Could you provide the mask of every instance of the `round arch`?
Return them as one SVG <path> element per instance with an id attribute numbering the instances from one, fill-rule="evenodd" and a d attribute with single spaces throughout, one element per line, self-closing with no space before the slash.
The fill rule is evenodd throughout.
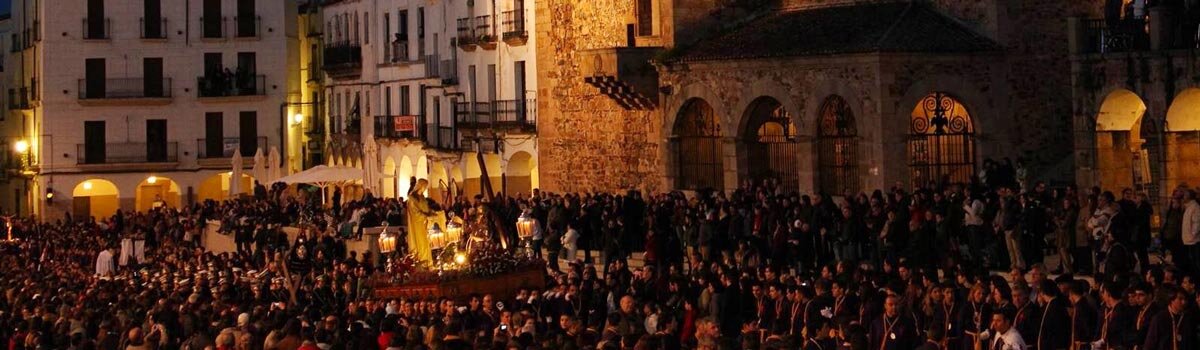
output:
<path id="1" fill-rule="evenodd" d="M 228 191 L 231 186 L 232 176 L 232 172 L 220 172 L 212 175 L 201 181 L 196 191 L 197 200 L 202 201 L 208 200 L 221 201 L 230 198 Z M 242 193 L 253 193 L 254 185 L 256 179 L 248 174 L 243 173 L 239 188 Z"/>
<path id="2" fill-rule="evenodd" d="M 396 181 L 397 196 L 400 198 L 407 198 L 411 185 L 411 178 L 415 176 L 412 165 L 411 159 L 406 155 L 401 157 L 396 174 L 395 182 Z"/>
<path id="3" fill-rule="evenodd" d="M 842 96 L 835 94 L 825 98 L 820 107 L 817 118 L 817 159 L 818 169 L 817 174 L 819 191 L 832 195 L 840 195 L 848 192 L 851 194 L 859 192 L 860 187 L 857 121 L 853 109 Z"/>
<path id="4" fill-rule="evenodd" d="M 1169 192 L 1180 186 L 1194 187 L 1200 184 L 1200 152 L 1194 151 L 1200 148 L 1200 88 L 1193 87 L 1184 90 L 1176 95 L 1167 111 L 1165 141 L 1165 187 Z"/>
<path id="5" fill-rule="evenodd" d="M 909 122 L 909 132 L 907 146 L 907 157 L 909 164 L 911 185 L 915 188 L 931 183 L 943 185 L 953 183 L 970 183 L 975 176 L 977 151 L 974 138 L 975 132 L 974 121 L 966 106 L 955 97 L 945 92 L 935 91 L 928 94 L 911 110 Z"/>
<path id="6" fill-rule="evenodd" d="M 527 196 L 531 195 L 532 191 L 536 186 L 533 182 L 533 168 L 535 165 L 531 153 L 520 151 L 513 154 L 508 161 L 506 171 L 506 178 L 508 182 L 506 187 L 508 195 L 513 196 L 520 194 Z"/>
<path id="7" fill-rule="evenodd" d="M 1133 188 L 1148 181 L 1148 156 L 1143 148 L 1145 141 L 1141 132 L 1146 105 L 1136 93 L 1125 89 L 1115 89 L 1106 95 L 1095 118 L 1095 170 L 1100 186 L 1106 189 L 1119 190 L 1125 188 Z"/>
<path id="8" fill-rule="evenodd" d="M 477 160 L 477 156 L 475 152 L 470 152 L 463 155 L 462 183 L 460 183 L 462 187 L 462 194 L 469 198 L 475 195 L 482 193 L 481 184 L 482 170 Z"/>
<path id="9" fill-rule="evenodd" d="M 384 161 L 381 174 L 382 184 L 382 194 L 384 198 L 394 198 L 398 197 L 397 188 L 397 180 L 399 179 L 397 175 L 397 165 L 393 157 L 387 156 Z"/>
<path id="10" fill-rule="evenodd" d="M 783 190 L 792 191 L 797 190 L 799 185 L 800 165 L 798 157 L 801 153 L 797 127 L 792 115 L 778 99 L 768 96 L 761 96 L 754 99 L 747 107 L 740 120 L 744 120 L 738 140 L 739 156 L 740 169 L 746 169 L 740 174 L 743 179 L 751 180 L 757 183 L 766 180 L 776 180 Z"/>
<path id="11" fill-rule="evenodd" d="M 171 179 L 160 176 L 150 175 L 137 186 L 135 196 L 135 210 L 140 211 L 148 211 L 155 208 L 164 206 L 169 207 L 178 208 L 180 204 L 180 189 L 177 183 Z"/>
<path id="12" fill-rule="evenodd" d="M 448 192 L 449 180 L 444 165 L 438 161 L 429 162 L 429 180 L 430 184 L 429 191 L 429 198 L 445 203 L 445 197 Z"/>
<path id="13" fill-rule="evenodd" d="M 724 189 L 724 173 L 722 143 L 721 120 L 715 113 L 711 105 L 705 99 L 693 98 L 683 104 L 677 114 L 671 134 L 671 147 L 674 152 L 674 163 L 675 187 L 680 189 L 695 190 L 708 188 L 717 189 Z"/>
<path id="14" fill-rule="evenodd" d="M 93 217 L 98 219 L 110 216 L 116 213 L 119 209 L 119 200 L 120 196 L 118 188 L 113 182 L 102 179 L 87 179 L 77 184 L 72 191 L 73 202 L 72 205 L 72 215 L 77 218 Z"/>

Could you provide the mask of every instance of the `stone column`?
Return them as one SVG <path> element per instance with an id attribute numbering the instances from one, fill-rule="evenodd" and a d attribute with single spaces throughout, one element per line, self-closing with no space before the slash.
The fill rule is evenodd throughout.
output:
<path id="1" fill-rule="evenodd" d="M 1171 33 L 1174 23 L 1172 11 L 1166 6 L 1159 6 L 1149 7 L 1148 13 L 1150 49 L 1155 51 L 1165 49 L 1170 47 Z"/>
<path id="2" fill-rule="evenodd" d="M 1085 45 L 1085 40 L 1084 36 L 1085 30 L 1083 18 L 1072 16 L 1067 18 L 1067 27 L 1068 47 L 1070 55 L 1075 55 L 1081 53 Z"/>

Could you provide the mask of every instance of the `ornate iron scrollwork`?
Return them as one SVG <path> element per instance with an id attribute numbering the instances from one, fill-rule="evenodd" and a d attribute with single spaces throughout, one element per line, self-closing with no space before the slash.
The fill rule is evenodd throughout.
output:
<path id="1" fill-rule="evenodd" d="M 934 92 L 922 100 L 921 104 L 924 114 L 916 115 L 912 118 L 910 127 L 913 134 L 929 134 L 932 126 L 932 133 L 937 135 L 948 134 L 956 134 L 970 132 L 970 122 L 965 115 L 955 113 L 962 110 L 955 99 L 941 92 Z"/>

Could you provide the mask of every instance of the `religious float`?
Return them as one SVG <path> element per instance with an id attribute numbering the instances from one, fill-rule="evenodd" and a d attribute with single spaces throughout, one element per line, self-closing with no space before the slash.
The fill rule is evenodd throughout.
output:
<path id="1" fill-rule="evenodd" d="M 534 256 L 530 244 L 537 223 L 527 211 L 522 213 L 516 223 L 516 234 L 520 247 L 508 247 L 510 230 L 497 213 L 492 196 L 484 203 L 471 209 L 467 219 L 457 217 L 452 214 L 448 217 L 421 193 L 429 183 L 418 180 L 409 194 L 407 228 L 393 230 L 385 227 L 379 238 L 380 252 L 387 258 L 384 269 L 373 277 L 374 296 L 378 298 L 411 299 L 447 298 L 461 300 L 476 294 L 491 294 L 502 299 L 514 296 L 519 289 L 544 288 L 546 284 L 546 261 Z M 397 255 L 398 243 L 401 239 L 408 249 L 405 255 Z M 483 191 L 486 195 L 492 193 L 489 182 L 483 181 Z"/>

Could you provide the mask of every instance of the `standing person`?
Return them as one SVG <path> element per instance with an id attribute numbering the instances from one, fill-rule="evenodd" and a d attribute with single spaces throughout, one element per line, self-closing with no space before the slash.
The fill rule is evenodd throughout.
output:
<path id="1" fill-rule="evenodd" d="M 1193 274 L 1200 270 L 1200 203 L 1197 202 L 1195 190 L 1188 190 L 1185 195 L 1185 202 L 1181 227 L 1182 231 L 1181 238 L 1184 249 L 1187 253 L 1188 261 L 1181 261 L 1176 264 L 1185 268 Z"/>
<path id="2" fill-rule="evenodd" d="M 1188 310 L 1188 295 L 1186 291 L 1171 286 L 1164 289 L 1165 294 L 1170 296 L 1167 308 L 1154 317 L 1149 327 L 1147 335 L 1141 349 L 1146 350 L 1179 350 L 1196 348 L 1196 335 L 1194 331 L 1196 324 L 1194 312 Z"/>
<path id="3" fill-rule="evenodd" d="M 578 243 L 580 235 L 576 227 L 579 224 L 572 222 L 567 224 L 567 230 L 565 234 L 562 238 L 562 245 L 566 251 L 566 259 L 569 261 L 575 261 L 578 248 Z"/>
<path id="4" fill-rule="evenodd" d="M 1069 196 L 1061 200 L 1061 205 L 1057 209 L 1054 216 L 1055 226 L 1056 246 L 1060 259 L 1059 267 L 1055 271 L 1055 273 L 1074 273 L 1075 271 L 1071 252 L 1076 248 L 1076 224 L 1079 211 L 1074 199 Z"/>
<path id="5" fill-rule="evenodd" d="M 988 350 L 1026 350 L 1026 345 L 1021 335 L 1013 325 L 1013 316 L 1010 310 L 994 313 L 991 320 L 991 330 L 995 333 L 989 341 Z"/>
<path id="6" fill-rule="evenodd" d="M 964 224 L 967 237 L 970 258 L 977 263 L 983 262 L 983 247 L 985 246 L 984 217 L 985 205 L 974 193 L 966 197 L 963 207 L 964 213 Z"/>
<path id="7" fill-rule="evenodd" d="M 1035 349 L 1057 350 L 1069 348 L 1071 339 L 1069 328 L 1071 317 L 1068 310 L 1068 302 L 1065 297 L 1060 295 L 1060 291 L 1052 280 L 1044 279 L 1038 285 L 1038 298 L 1041 305 L 1041 311 L 1038 316 L 1038 331 L 1031 340 L 1036 345 Z"/>
<path id="8" fill-rule="evenodd" d="M 1131 223 L 1132 229 L 1132 238 L 1130 242 L 1130 247 L 1137 256 L 1138 264 L 1140 271 L 1144 271 L 1148 269 L 1150 264 L 1148 252 L 1151 242 L 1151 222 L 1153 214 L 1153 207 L 1149 201 L 1148 196 L 1144 193 L 1138 193 L 1134 196 L 1136 203 L 1131 218 L 1133 222 Z"/>
<path id="9" fill-rule="evenodd" d="M 1182 243 L 1182 231 L 1184 208 L 1184 190 L 1177 189 L 1173 194 L 1169 200 L 1162 221 L 1162 227 L 1160 233 L 1164 248 L 1170 254 L 1172 262 L 1177 266 L 1186 269 L 1186 263 L 1189 259 L 1184 251 Z"/>
<path id="10" fill-rule="evenodd" d="M 899 296 L 887 296 L 884 303 L 884 313 L 873 321 L 870 327 L 870 349 L 891 350 L 911 349 L 918 345 L 917 331 L 912 323 L 912 318 L 901 316 Z"/>
<path id="11" fill-rule="evenodd" d="M 114 275 L 117 273 L 116 264 L 114 257 L 113 248 L 105 248 L 100 251 L 96 259 L 95 268 L 95 275 L 101 277 Z"/>

